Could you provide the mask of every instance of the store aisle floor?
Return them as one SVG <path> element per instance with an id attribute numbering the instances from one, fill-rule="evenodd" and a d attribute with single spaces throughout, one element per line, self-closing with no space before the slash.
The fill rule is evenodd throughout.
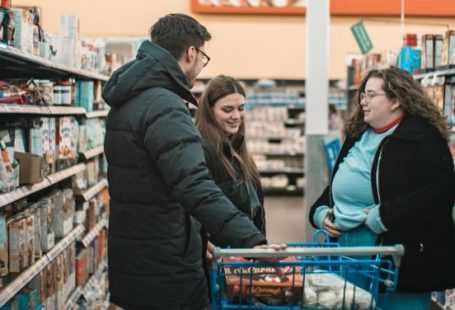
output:
<path id="1" fill-rule="evenodd" d="M 289 242 L 304 241 L 304 201 L 303 197 L 267 196 L 265 198 L 266 219 L 267 231 L 267 238 L 269 242 Z"/>

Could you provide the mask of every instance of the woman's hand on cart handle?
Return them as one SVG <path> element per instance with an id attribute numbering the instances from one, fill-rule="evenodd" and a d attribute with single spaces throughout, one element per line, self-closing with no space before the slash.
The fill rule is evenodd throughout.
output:
<path id="1" fill-rule="evenodd" d="M 328 209 L 327 214 L 324 219 L 322 225 L 323 225 L 323 229 L 327 231 L 329 233 L 330 237 L 338 238 L 341 236 L 341 232 L 337 226 L 332 222 L 333 216 L 333 209 Z"/>

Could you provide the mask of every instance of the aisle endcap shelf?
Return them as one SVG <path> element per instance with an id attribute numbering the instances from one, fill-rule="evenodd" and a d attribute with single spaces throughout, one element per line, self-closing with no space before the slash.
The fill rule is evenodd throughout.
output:
<path id="1" fill-rule="evenodd" d="M 4 288 L 0 292 L 0 306 L 3 306 L 5 304 L 13 297 L 39 273 L 61 253 L 85 231 L 83 225 L 79 225 L 74 229 L 66 236 L 61 240 L 52 248 L 50 252 L 44 255 L 30 267 L 24 271 L 16 278 Z"/>

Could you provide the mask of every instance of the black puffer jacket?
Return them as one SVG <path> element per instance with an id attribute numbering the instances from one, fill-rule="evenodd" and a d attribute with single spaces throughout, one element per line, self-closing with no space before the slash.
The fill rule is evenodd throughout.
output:
<path id="1" fill-rule="evenodd" d="M 112 302 L 126 309 L 159 309 L 166 310 L 201 309 L 208 305 L 207 285 L 202 263 L 201 224 L 221 246 L 251 247 L 265 242 L 265 238 L 244 214 L 237 209 L 223 194 L 210 177 L 205 162 L 200 136 L 182 99 L 196 103 L 189 90 L 185 76 L 171 54 L 150 41 L 146 41 L 142 45 L 136 58 L 116 71 L 105 87 L 103 97 L 111 107 L 107 120 L 107 129 L 105 141 L 105 152 L 108 163 L 108 175 L 110 198 L 109 236 L 108 243 L 109 283 Z"/>
<path id="2" fill-rule="evenodd" d="M 253 215 L 252 213 L 250 199 L 246 182 L 241 178 L 234 180 L 232 178 L 224 167 L 221 161 L 219 160 L 213 147 L 207 140 L 203 139 L 203 146 L 206 162 L 210 172 L 211 176 L 215 182 L 234 205 L 247 215 L 254 223 L 257 228 L 261 231 L 264 236 L 266 235 L 264 200 L 262 188 L 261 184 L 253 183 L 257 195 L 260 203 L 260 207 Z M 242 176 L 240 164 L 232 155 L 230 146 L 228 142 L 223 143 L 223 152 L 225 155 L 231 162 L 238 175 Z M 244 143 L 243 139 L 237 142 L 240 143 Z M 236 148 L 238 146 L 234 145 L 232 147 Z"/>
<path id="3" fill-rule="evenodd" d="M 377 150 L 371 171 L 371 181 L 375 203 L 380 205 L 380 218 L 388 230 L 378 236 L 376 243 L 386 245 L 402 243 L 405 247 L 405 253 L 400 269 L 398 290 L 415 292 L 440 290 L 455 287 L 455 246 L 454 223 L 452 219 L 452 210 L 455 200 L 455 175 L 453 161 L 447 144 L 438 131 L 425 120 L 414 116 L 405 116 L 393 134 L 383 140 Z M 309 218 L 314 227 L 313 217 L 317 208 L 323 205 L 333 207 L 330 186 L 323 193 L 311 208 Z M 344 143 L 336 162 L 333 174 L 335 174 L 340 164 L 357 140 L 348 138 Z"/>

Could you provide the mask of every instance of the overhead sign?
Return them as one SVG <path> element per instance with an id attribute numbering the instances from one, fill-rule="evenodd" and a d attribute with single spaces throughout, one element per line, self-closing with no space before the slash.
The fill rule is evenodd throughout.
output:
<path id="1" fill-rule="evenodd" d="M 373 47 L 373 45 L 367 32 L 365 28 L 364 24 L 362 20 L 360 20 L 360 21 L 352 26 L 351 27 L 351 32 L 352 32 L 357 43 L 363 55 L 369 52 Z"/>

